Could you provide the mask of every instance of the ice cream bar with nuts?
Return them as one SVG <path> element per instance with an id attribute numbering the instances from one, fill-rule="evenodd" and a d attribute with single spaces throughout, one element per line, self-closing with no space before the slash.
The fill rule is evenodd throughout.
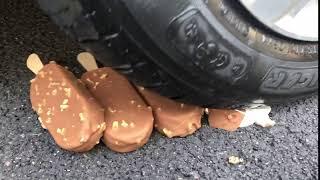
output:
<path id="1" fill-rule="evenodd" d="M 203 112 L 203 108 L 199 107 L 176 102 L 167 98 L 161 96 L 155 93 L 141 87 L 137 87 L 140 93 L 152 108 L 154 113 L 155 119 L 155 128 L 161 133 L 165 135 L 170 138 L 173 137 L 184 137 L 193 133 L 201 127 L 201 119 Z"/>
<path id="2" fill-rule="evenodd" d="M 86 64 L 93 64 L 89 61 L 96 61 L 88 54 L 79 54 L 78 61 L 89 71 L 82 76 L 81 79 L 94 96 L 105 108 L 105 120 L 107 128 L 104 133 L 104 143 L 111 149 L 118 152 L 129 152 L 137 149 L 147 143 L 153 129 L 153 118 L 152 109 L 146 105 L 143 100 L 125 77 L 124 77 L 110 68 L 107 67 L 98 69 L 96 68 L 87 68 L 85 67 L 93 67 Z"/>
<path id="3" fill-rule="evenodd" d="M 223 129 L 229 131 L 234 131 L 238 129 L 244 117 L 244 112 L 235 110 L 221 109 L 210 109 L 208 113 L 209 117 L 208 118 L 209 124 L 212 128 L 216 128 Z"/>
<path id="4" fill-rule="evenodd" d="M 269 106 L 261 105 L 262 106 L 253 107 L 242 110 L 238 110 L 218 109 L 209 109 L 208 111 L 209 117 L 208 119 L 210 127 L 223 129 L 229 131 L 234 131 L 241 127 L 245 127 L 249 126 L 253 124 L 256 124 L 263 127 L 271 127 L 275 125 L 275 122 L 271 120 L 268 114 L 270 113 L 271 109 Z"/>
<path id="5" fill-rule="evenodd" d="M 71 72 L 53 62 L 44 66 L 42 64 L 37 55 L 33 54 L 28 57 L 27 65 L 32 71 L 36 73 L 36 77 L 31 82 L 30 95 L 32 107 L 37 113 L 39 116 L 39 120 L 43 128 L 47 129 L 52 136 L 58 146 L 69 151 L 82 152 L 92 149 L 99 141 L 102 136 L 106 126 L 104 119 L 104 110 L 101 106 Z"/>

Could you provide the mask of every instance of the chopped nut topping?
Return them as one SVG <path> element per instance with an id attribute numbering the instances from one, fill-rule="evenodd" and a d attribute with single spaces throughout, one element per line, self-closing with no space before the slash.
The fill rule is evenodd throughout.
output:
<path id="1" fill-rule="evenodd" d="M 104 79 L 109 75 L 107 74 L 102 74 L 100 77 L 100 79 Z"/>
<path id="2" fill-rule="evenodd" d="M 51 94 L 49 92 L 45 92 L 47 93 L 45 94 L 49 96 Z"/>
<path id="3" fill-rule="evenodd" d="M 68 138 L 63 138 L 63 142 L 64 140 L 66 143 L 67 139 Z"/>
<path id="4" fill-rule="evenodd" d="M 118 121 L 114 121 L 112 124 L 112 129 L 116 129 L 120 126 L 119 125 Z"/>
<path id="5" fill-rule="evenodd" d="M 193 131 L 194 130 L 194 126 L 193 123 L 189 123 L 188 126 L 189 131 Z"/>
<path id="6" fill-rule="evenodd" d="M 51 93 L 54 97 L 57 93 L 57 89 L 54 89 L 54 91 L 53 89 Z"/>
<path id="7" fill-rule="evenodd" d="M 137 105 L 138 109 L 139 108 L 143 107 L 141 105 Z"/>
<path id="8" fill-rule="evenodd" d="M 63 111 L 69 107 L 69 105 L 60 105 L 60 110 Z"/>
<path id="9" fill-rule="evenodd" d="M 86 142 L 88 140 L 84 139 L 86 138 L 82 136 L 80 140 L 80 142 L 81 144 Z"/>
<path id="10" fill-rule="evenodd" d="M 42 106 L 39 106 L 37 112 L 39 114 L 41 114 L 43 111 L 41 107 Z"/>
<path id="11" fill-rule="evenodd" d="M 182 104 L 181 102 L 180 107 L 183 108 L 184 106 L 183 102 Z"/>
<path id="12" fill-rule="evenodd" d="M 133 104 L 136 102 L 133 100 L 131 100 L 130 103 Z"/>
<path id="13" fill-rule="evenodd" d="M 170 138 L 173 137 L 172 132 L 169 130 L 165 128 L 163 130 L 164 134 Z"/>
<path id="14" fill-rule="evenodd" d="M 35 82 L 35 79 L 31 79 L 30 82 L 31 83 Z"/>
<path id="15" fill-rule="evenodd" d="M 161 111 L 162 110 L 159 106 L 157 109 L 157 111 Z"/>
<path id="16" fill-rule="evenodd" d="M 117 141 L 115 141 L 115 144 L 118 145 L 120 143 Z"/>
<path id="17" fill-rule="evenodd" d="M 96 87 L 101 83 L 99 82 L 95 82 L 95 84 L 93 88 L 94 89 L 98 88 Z"/>
<path id="18" fill-rule="evenodd" d="M 154 124 L 154 127 L 158 127 L 158 124 Z"/>
<path id="19" fill-rule="evenodd" d="M 62 103 L 64 105 L 66 105 L 68 103 L 68 99 L 64 99 Z"/>
<path id="20" fill-rule="evenodd" d="M 66 96 L 70 98 L 71 96 L 71 88 L 64 88 L 64 89 Z"/>
<path id="21" fill-rule="evenodd" d="M 121 126 L 126 128 L 127 126 L 128 128 L 128 123 L 126 121 L 122 120 L 121 125 Z"/>
<path id="22" fill-rule="evenodd" d="M 84 122 L 86 119 L 84 115 L 84 113 L 79 113 L 80 121 L 80 122 Z"/>
<path id="23" fill-rule="evenodd" d="M 94 72 L 93 75 L 94 77 L 98 76 L 98 74 Z"/>
<path id="24" fill-rule="evenodd" d="M 89 83 L 94 84 L 94 82 L 89 78 L 87 78 L 86 81 L 91 82 Z"/>
<path id="25" fill-rule="evenodd" d="M 57 133 L 63 136 L 65 135 L 65 128 L 57 128 Z"/>
<path id="26" fill-rule="evenodd" d="M 142 92 L 145 88 L 143 87 L 139 87 L 139 88 Z"/>
<path id="27" fill-rule="evenodd" d="M 231 164 L 234 164 L 235 165 L 243 162 L 243 159 L 235 156 L 231 156 L 228 158 L 228 162 Z"/>
<path id="28" fill-rule="evenodd" d="M 49 71 L 49 74 L 52 75 L 53 73 L 53 71 Z"/>
<path id="29" fill-rule="evenodd" d="M 51 119 L 52 118 L 48 118 L 45 122 L 49 124 L 52 122 Z"/>
<path id="30" fill-rule="evenodd" d="M 152 110 L 152 107 L 150 106 L 146 107 L 149 109 L 147 110 Z"/>
<path id="31" fill-rule="evenodd" d="M 232 120 L 237 117 L 236 116 L 235 114 L 230 114 L 226 117 L 230 120 Z"/>
<path id="32" fill-rule="evenodd" d="M 53 81 L 53 78 L 51 77 L 49 77 L 49 81 Z"/>
<path id="33" fill-rule="evenodd" d="M 130 124 L 131 129 L 132 128 L 136 127 L 135 126 L 135 125 L 132 121 Z"/>
<path id="34" fill-rule="evenodd" d="M 66 84 L 67 83 L 63 80 L 61 84 L 61 86 L 65 86 Z"/>
<path id="35" fill-rule="evenodd" d="M 100 141 L 98 141 L 100 140 L 96 141 L 96 144 L 99 144 Z"/>
<path id="36" fill-rule="evenodd" d="M 38 92 L 38 85 L 36 83 L 35 87 L 35 91 Z"/>
<path id="37" fill-rule="evenodd" d="M 104 122 L 100 124 L 100 130 L 103 131 L 106 129 L 106 123 Z"/>
<path id="38" fill-rule="evenodd" d="M 54 61 L 49 61 L 49 64 L 56 64 L 56 62 Z"/>
<path id="39" fill-rule="evenodd" d="M 46 114 L 49 116 L 52 114 L 50 107 Z"/>
<path id="40" fill-rule="evenodd" d="M 61 84 L 57 82 L 50 82 L 48 86 L 48 88 L 51 88 L 53 86 L 59 86 Z"/>
<path id="41" fill-rule="evenodd" d="M 117 111 L 115 110 L 110 107 L 108 107 L 108 111 L 112 113 L 115 113 Z"/>

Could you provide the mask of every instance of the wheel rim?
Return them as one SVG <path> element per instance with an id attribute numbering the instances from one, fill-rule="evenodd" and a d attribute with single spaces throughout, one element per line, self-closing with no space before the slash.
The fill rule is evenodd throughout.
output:
<path id="1" fill-rule="evenodd" d="M 245 8 L 262 23 L 274 31 L 287 37 L 299 40 L 308 41 L 318 41 L 318 0 L 255 0 L 239 0 Z"/>

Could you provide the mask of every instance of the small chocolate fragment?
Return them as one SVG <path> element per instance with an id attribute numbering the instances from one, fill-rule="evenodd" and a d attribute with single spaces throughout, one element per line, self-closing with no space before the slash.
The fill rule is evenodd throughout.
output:
<path id="1" fill-rule="evenodd" d="M 234 131 L 238 129 L 245 115 L 245 113 L 241 111 L 236 110 L 220 109 L 209 109 L 209 118 L 208 116 L 209 125 L 213 128 L 218 128 L 223 129 L 229 131 Z"/>
<path id="2" fill-rule="evenodd" d="M 152 132 L 153 126 L 153 118 L 152 111 L 147 106 L 143 100 L 128 81 L 127 79 L 110 68 L 102 68 L 90 71 L 84 74 L 81 79 L 94 96 L 105 108 L 105 115 L 106 129 L 104 133 L 104 143 L 111 149 L 118 152 L 128 152 L 133 151 L 144 145 L 148 140 Z"/>
<path id="3" fill-rule="evenodd" d="M 167 98 L 161 96 L 144 88 L 138 87 L 140 94 L 144 97 L 147 102 L 152 108 L 154 112 L 155 120 L 155 128 L 161 133 L 165 135 L 170 138 L 173 137 L 184 137 L 193 133 L 201 127 L 201 118 L 204 111 L 202 108 L 196 106 L 179 103 Z"/>
<path id="4" fill-rule="evenodd" d="M 31 83 L 30 95 L 32 106 L 39 116 L 39 119 L 43 127 L 47 129 L 59 146 L 64 149 L 77 152 L 82 152 L 90 150 L 95 144 L 101 137 L 105 128 L 103 108 L 99 104 L 81 83 L 80 84 L 73 74 L 57 64 L 52 63 L 44 66 L 38 73 L 35 79 Z"/>

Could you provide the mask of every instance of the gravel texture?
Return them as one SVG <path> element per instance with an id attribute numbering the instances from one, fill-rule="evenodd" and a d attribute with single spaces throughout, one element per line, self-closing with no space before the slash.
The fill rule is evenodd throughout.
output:
<path id="1" fill-rule="evenodd" d="M 230 133 L 220 130 L 209 128 L 204 118 L 203 127 L 193 135 L 186 138 L 168 139 L 155 132 L 147 145 L 135 152 L 124 154 L 115 153 L 106 148 L 102 143 L 88 153 L 78 154 L 65 151 L 58 148 L 54 143 L 48 132 L 42 129 L 37 119 L 37 115 L 32 111 L 29 99 L 29 82 L 34 76 L 25 66 L 26 57 L 33 52 L 38 53 L 45 60 L 64 60 L 58 63 L 69 66 L 79 76 L 83 71 L 74 60 L 80 49 L 73 41 L 68 38 L 38 10 L 37 5 L 31 1 L 15 0 L 15 1 L 0 1 L 0 179 L 145 179 L 265 179 L 318 179 L 318 96 L 284 105 L 274 106 L 271 115 L 272 119 L 277 122 L 276 126 L 270 129 L 265 129 L 255 126 L 243 129 Z M 243 162 L 237 165 L 228 164 L 228 157 L 233 155 L 242 158 Z"/>

